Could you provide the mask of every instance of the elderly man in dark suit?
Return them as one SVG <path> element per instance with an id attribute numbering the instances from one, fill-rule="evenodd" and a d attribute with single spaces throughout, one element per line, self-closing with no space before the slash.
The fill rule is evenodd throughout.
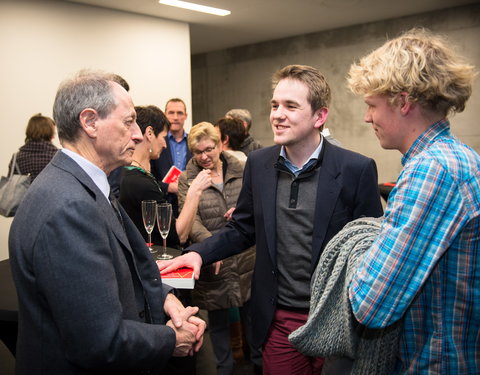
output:
<path id="1" fill-rule="evenodd" d="M 198 308 L 183 306 L 162 282 L 157 268 L 140 233 L 116 201 L 109 201 L 110 188 L 106 176 L 118 166 L 130 164 L 135 146 L 142 138 L 132 101 L 127 92 L 108 75 L 91 72 L 83 72 L 61 84 L 54 103 L 54 117 L 57 124 L 59 137 L 64 149 L 56 155 L 34 182 L 17 213 L 11 227 L 9 242 L 12 270 L 19 298 L 19 332 L 17 348 L 17 374 L 149 373 L 160 374 L 171 356 L 185 356 L 199 349 L 202 342 L 205 323 L 194 316 Z"/>
<path id="2" fill-rule="evenodd" d="M 251 152 L 246 163 L 243 185 L 232 220 L 221 232 L 189 248 L 190 252 L 173 261 L 158 264 L 163 273 L 181 264 L 192 265 L 197 275 L 201 266 L 231 256 L 256 243 L 256 262 L 252 283 L 251 313 L 253 324 L 253 342 L 263 348 L 263 374 L 320 374 L 323 363 L 322 359 L 307 357 L 295 350 L 288 340 L 288 334 L 305 323 L 308 316 L 310 293 L 310 280 L 321 253 L 329 240 L 347 223 L 361 216 L 381 216 L 383 212 L 378 191 L 376 166 L 373 160 L 331 144 L 323 138 L 320 132 L 327 119 L 330 89 L 323 76 L 313 67 L 292 64 L 275 73 L 270 119 L 276 145 Z"/>

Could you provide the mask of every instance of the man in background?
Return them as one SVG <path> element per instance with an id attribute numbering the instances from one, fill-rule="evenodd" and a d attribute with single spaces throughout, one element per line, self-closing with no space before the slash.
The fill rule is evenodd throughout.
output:
<path id="1" fill-rule="evenodd" d="M 259 142 L 255 141 L 253 137 L 250 135 L 250 131 L 252 124 L 252 117 L 250 112 L 246 109 L 232 109 L 226 113 L 224 117 L 229 117 L 236 118 L 242 121 L 245 128 L 246 137 L 240 146 L 239 151 L 243 152 L 247 157 L 250 152 L 260 148 L 262 148 L 262 146 Z"/>
<path id="2" fill-rule="evenodd" d="M 395 186 L 389 196 L 384 219 L 379 236 L 367 252 L 349 288 L 349 295 L 354 315 L 360 323 L 373 328 L 386 327 L 403 320 L 403 327 L 394 374 L 480 374 L 480 253 L 480 155 L 451 135 L 448 115 L 462 111 L 472 91 L 474 68 L 453 51 L 450 43 L 438 36 L 421 29 L 414 29 L 390 41 L 351 66 L 348 80 L 350 88 L 354 93 L 363 95 L 367 106 L 365 121 L 371 123 L 382 148 L 401 151 L 403 168 Z"/>
<path id="3" fill-rule="evenodd" d="M 106 178 L 113 169 L 131 164 L 134 148 L 142 139 L 133 104 L 127 91 L 111 79 L 111 75 L 92 72 L 84 72 L 63 82 L 57 92 L 53 111 L 60 141 L 63 147 L 33 182 L 17 212 L 11 227 L 9 238 L 10 262 L 19 300 L 19 324 L 16 363 L 16 373 L 22 375 L 37 374 L 145 373 L 160 374 L 171 356 L 186 356 L 198 350 L 202 343 L 205 323 L 194 316 L 199 308 L 185 308 L 162 282 L 158 270 L 141 234 L 115 199 L 110 200 L 110 187 Z"/>
<path id="4" fill-rule="evenodd" d="M 151 172 L 161 183 L 165 191 L 168 191 L 167 199 L 172 205 L 174 215 L 178 218 L 178 201 L 177 197 L 178 189 L 178 182 L 169 183 L 169 184 L 161 182 L 172 166 L 173 165 L 182 171 L 184 171 L 187 163 L 192 156 L 188 147 L 188 135 L 184 129 L 184 125 L 188 115 L 187 114 L 186 105 L 182 99 L 177 98 L 173 98 L 167 101 L 165 108 L 165 114 L 170 123 L 170 129 L 166 137 L 166 150 L 162 152 L 159 159 L 151 161 Z"/>

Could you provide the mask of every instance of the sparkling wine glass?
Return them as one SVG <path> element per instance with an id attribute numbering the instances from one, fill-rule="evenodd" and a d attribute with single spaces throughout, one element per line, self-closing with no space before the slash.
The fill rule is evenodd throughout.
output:
<path id="1" fill-rule="evenodd" d="M 151 234 L 154 228 L 157 215 L 157 200 L 144 200 L 141 202 L 142 208 L 142 216 L 145 229 L 148 235 L 148 245 L 150 253 L 154 253 L 157 251 L 152 248 Z"/>
<path id="2" fill-rule="evenodd" d="M 173 256 L 168 254 L 167 255 L 166 240 L 170 229 L 172 216 L 172 205 L 169 203 L 161 203 L 157 205 L 157 222 L 159 231 L 163 239 L 163 253 L 156 258 L 162 260 L 167 260 L 173 258 Z"/>

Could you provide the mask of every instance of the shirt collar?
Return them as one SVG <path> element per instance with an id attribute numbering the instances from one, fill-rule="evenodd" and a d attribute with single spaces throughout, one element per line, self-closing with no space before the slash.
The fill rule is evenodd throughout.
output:
<path id="1" fill-rule="evenodd" d="M 282 157 L 285 161 L 285 165 L 291 172 L 297 176 L 299 175 L 302 170 L 306 169 L 318 160 L 321 151 L 323 146 L 323 135 L 318 146 L 310 156 L 308 160 L 300 168 L 294 165 L 288 158 L 285 150 L 285 146 L 282 146 L 280 152 L 280 157 Z"/>
<path id="2" fill-rule="evenodd" d="M 167 135 L 168 139 L 175 140 L 175 139 L 172 134 L 171 131 L 168 131 Z M 187 139 L 188 134 L 184 129 L 182 140 Z"/>
<path id="3" fill-rule="evenodd" d="M 430 145 L 431 145 L 434 139 L 442 135 L 450 135 L 450 124 L 448 119 L 443 119 L 433 124 L 418 137 L 409 149 L 402 158 L 402 165 L 405 165 L 407 162 L 409 160 L 424 150 Z"/>
<path id="4" fill-rule="evenodd" d="M 93 181 L 97 187 L 101 190 L 102 194 L 108 199 L 110 194 L 110 187 L 107 176 L 105 172 L 88 160 L 76 153 L 70 150 L 64 148 L 60 150 L 70 157 L 82 168 Z"/>

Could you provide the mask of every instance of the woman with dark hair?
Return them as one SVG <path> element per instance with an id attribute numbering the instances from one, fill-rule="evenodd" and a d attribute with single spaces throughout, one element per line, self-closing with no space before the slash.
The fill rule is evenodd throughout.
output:
<path id="1" fill-rule="evenodd" d="M 127 212 L 147 242 L 147 234 L 143 224 L 141 205 L 142 200 L 155 200 L 159 203 L 165 202 L 166 191 L 162 190 L 159 183 L 150 171 L 150 161 L 159 158 L 162 151 L 166 146 L 165 138 L 170 125 L 164 114 L 158 107 L 151 105 L 149 106 L 139 106 L 135 107 L 137 114 L 137 122 L 143 134 L 143 141 L 136 145 L 131 166 L 124 167 L 121 180 L 119 201 Z M 203 190 L 211 186 L 210 170 L 206 170 L 193 180 L 188 190 L 185 204 L 182 211 L 177 219 L 172 217 L 171 229 L 167 238 L 168 246 L 174 247 L 185 242 L 191 229 L 196 213 L 199 200 Z M 161 244 L 162 240 L 158 230 L 153 230 L 152 235 L 152 243 Z"/>
<path id="2" fill-rule="evenodd" d="M 50 161 L 58 150 L 53 144 L 52 141 L 55 135 L 55 122 L 50 117 L 42 116 L 40 112 L 30 118 L 26 130 L 25 144 L 19 150 L 17 154 L 16 161 L 22 175 L 31 175 L 32 182 Z M 9 164 L 9 174 L 12 167 L 13 158 Z"/>

